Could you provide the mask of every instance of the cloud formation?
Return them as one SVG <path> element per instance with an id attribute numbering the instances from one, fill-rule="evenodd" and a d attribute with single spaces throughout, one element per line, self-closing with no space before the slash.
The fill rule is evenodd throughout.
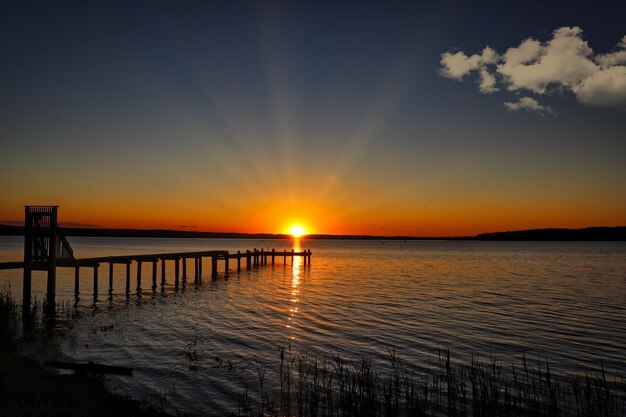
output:
<path id="1" fill-rule="evenodd" d="M 462 51 L 454 53 L 446 52 L 441 55 L 440 75 L 460 81 L 473 72 L 478 74 L 478 85 L 479 91 L 486 94 L 496 92 L 502 89 L 516 94 L 531 93 L 538 95 L 548 95 L 554 92 L 572 92 L 580 103 L 592 106 L 610 107 L 626 110 L 626 35 L 620 41 L 613 52 L 596 55 L 582 36 L 582 29 L 578 27 L 561 27 L 553 32 L 552 39 L 544 43 L 532 38 L 525 39 L 516 47 L 508 48 L 504 54 L 500 55 L 488 45 L 480 53 L 469 56 Z M 535 99 L 527 96 L 521 98 L 516 102 L 504 102 L 505 107 L 512 111 L 523 110 L 536 112 L 540 114 L 555 114 L 550 107 L 542 105 Z"/>
<path id="2" fill-rule="evenodd" d="M 527 111 L 536 112 L 542 115 L 547 114 L 555 114 L 553 110 L 549 106 L 545 106 L 541 105 L 538 101 L 530 97 L 522 97 L 516 102 L 505 102 L 504 105 L 508 110 L 513 111 L 518 111 L 523 110 Z"/>

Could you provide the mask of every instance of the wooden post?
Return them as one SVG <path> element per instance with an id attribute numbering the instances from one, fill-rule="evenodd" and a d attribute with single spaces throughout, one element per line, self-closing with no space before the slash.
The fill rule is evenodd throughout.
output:
<path id="1" fill-rule="evenodd" d="M 194 282 L 197 282 L 198 280 L 198 257 L 194 257 Z"/>
<path id="2" fill-rule="evenodd" d="M 198 268 L 199 272 L 198 279 L 200 281 L 202 281 L 203 269 L 203 258 L 201 255 L 198 260 Z"/>
<path id="3" fill-rule="evenodd" d="M 93 269 L 93 293 L 94 299 L 97 299 L 98 291 L 98 270 L 99 264 L 94 264 Z"/>
<path id="4" fill-rule="evenodd" d="M 182 277 L 183 281 L 186 281 L 187 278 L 186 273 L 186 267 L 187 259 L 188 258 L 184 257 L 182 259 Z"/>
<path id="5" fill-rule="evenodd" d="M 180 278 L 179 273 L 179 258 L 176 258 L 175 261 L 175 286 L 178 287 L 179 285 Z"/>
<path id="6" fill-rule="evenodd" d="M 153 266 L 152 267 L 152 287 L 153 291 L 155 291 L 157 286 L 157 267 L 158 259 L 157 261 L 156 259 L 152 261 Z"/>
<path id="7" fill-rule="evenodd" d="M 240 272 L 241 272 L 241 253 L 239 249 L 237 252 L 237 271 Z"/>
<path id="8" fill-rule="evenodd" d="M 165 282 L 166 276 L 165 272 L 166 268 L 166 261 L 163 257 L 161 260 L 161 285 L 162 287 L 165 285 L 166 281 Z"/>
<path id="9" fill-rule="evenodd" d="M 130 291 L 130 262 L 126 262 L 126 293 L 129 293 Z"/>
<path id="10" fill-rule="evenodd" d="M 217 275 L 217 256 L 213 255 L 211 258 L 212 264 L 212 277 L 216 277 Z"/>
<path id="11" fill-rule="evenodd" d="M 55 300 L 56 288 L 56 269 L 57 245 L 59 238 L 57 218 L 57 207 L 52 207 L 50 214 L 50 230 L 49 251 L 47 285 L 47 294 L 46 298 L 49 305 L 52 306 Z"/>
<path id="12" fill-rule="evenodd" d="M 33 225 L 29 215 L 30 211 L 28 206 L 25 206 L 24 245 L 24 259 L 23 282 L 23 299 L 22 304 L 25 315 L 29 311 L 31 299 L 32 277 L 32 268 L 31 264 L 32 250 L 32 239 L 28 237 L 32 232 Z"/>
<path id="13" fill-rule="evenodd" d="M 293 267 L 294 261 L 294 250 L 292 247 L 291 254 L 291 264 Z"/>
<path id="14" fill-rule="evenodd" d="M 286 264 L 287 252 L 285 249 L 283 252 L 283 259 L 284 257 L 283 261 L 284 267 Z"/>
<path id="15" fill-rule="evenodd" d="M 75 296 L 78 296 L 79 294 L 79 270 L 80 266 L 76 265 L 75 268 Z"/>
<path id="16" fill-rule="evenodd" d="M 109 292 L 112 293 L 113 291 L 113 265 L 115 265 L 111 262 L 109 262 Z"/>
<path id="17" fill-rule="evenodd" d="M 142 262 L 141 260 L 137 260 L 137 292 L 140 292 L 141 290 L 141 274 Z"/>
<path id="18" fill-rule="evenodd" d="M 274 248 L 272 249 L 271 262 L 272 266 L 276 265 L 275 264 L 275 250 Z"/>
<path id="19" fill-rule="evenodd" d="M 229 253 L 226 253 L 224 258 L 225 264 L 225 276 L 228 276 L 229 274 Z"/>
<path id="20" fill-rule="evenodd" d="M 251 269 L 251 254 L 250 250 L 246 250 L 246 257 L 247 261 L 246 263 L 247 269 Z"/>

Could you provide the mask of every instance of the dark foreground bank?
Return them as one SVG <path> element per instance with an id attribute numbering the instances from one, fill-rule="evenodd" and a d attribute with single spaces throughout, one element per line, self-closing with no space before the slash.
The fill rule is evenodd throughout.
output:
<path id="1" fill-rule="evenodd" d="M 481 360 L 473 359 L 468 364 L 452 360 L 449 349 L 442 348 L 437 359 L 425 369 L 419 369 L 405 363 L 390 349 L 388 367 L 376 368 L 369 359 L 347 360 L 333 354 L 326 358 L 310 357 L 304 353 L 292 352 L 289 346 L 279 348 L 276 363 L 258 366 L 258 386 L 242 388 L 237 415 L 241 417 L 379 417 L 501 416 L 512 417 L 626 417 L 626 378 L 607 377 L 603 371 L 592 374 L 574 373 L 567 377 L 552 375 L 549 364 L 539 358 L 516 365 L 508 365 L 494 359 Z M 108 392 L 101 377 L 82 375 L 58 375 L 17 352 L 11 342 L 18 316 L 15 304 L 8 292 L 0 290 L 0 416 L 165 416 L 165 399 L 158 397 L 137 401 Z M 277 372 L 265 373 L 270 368 L 277 368 Z"/>
<path id="2" fill-rule="evenodd" d="M 18 353 L 12 342 L 13 333 L 18 317 L 15 303 L 6 289 L 0 289 L 0 416 L 65 416 L 69 417 L 88 416 L 104 417 L 149 416 L 164 416 L 168 415 L 153 402 L 133 400 L 108 392 L 101 377 L 90 375 L 60 375 L 43 367 L 33 360 Z"/>

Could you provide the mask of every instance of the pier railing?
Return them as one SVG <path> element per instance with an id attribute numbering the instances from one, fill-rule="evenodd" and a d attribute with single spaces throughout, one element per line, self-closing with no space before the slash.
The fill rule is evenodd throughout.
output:
<path id="1" fill-rule="evenodd" d="M 57 260 L 62 259 L 68 259 L 75 260 L 73 250 L 70 244 L 65 236 L 60 235 L 57 241 L 57 250 L 56 252 L 57 256 Z"/>

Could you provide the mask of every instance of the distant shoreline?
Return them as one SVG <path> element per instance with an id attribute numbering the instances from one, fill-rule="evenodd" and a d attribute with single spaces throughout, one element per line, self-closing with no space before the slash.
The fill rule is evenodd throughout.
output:
<path id="1" fill-rule="evenodd" d="M 425 240 L 442 240 L 505 241 L 626 241 L 626 226 L 618 227 L 592 227 L 577 229 L 565 229 L 553 228 L 485 233 L 474 236 L 425 237 L 407 236 L 342 235 L 316 234 L 307 235 L 305 239 L 324 240 L 385 240 L 392 241 Z M 150 238 L 204 238 L 227 239 L 292 239 L 291 235 L 262 233 L 251 234 L 247 233 L 182 231 L 178 230 L 158 230 L 94 228 L 62 228 L 65 236 L 98 237 L 127 237 Z M 0 236 L 23 236 L 23 226 L 0 225 Z"/>

